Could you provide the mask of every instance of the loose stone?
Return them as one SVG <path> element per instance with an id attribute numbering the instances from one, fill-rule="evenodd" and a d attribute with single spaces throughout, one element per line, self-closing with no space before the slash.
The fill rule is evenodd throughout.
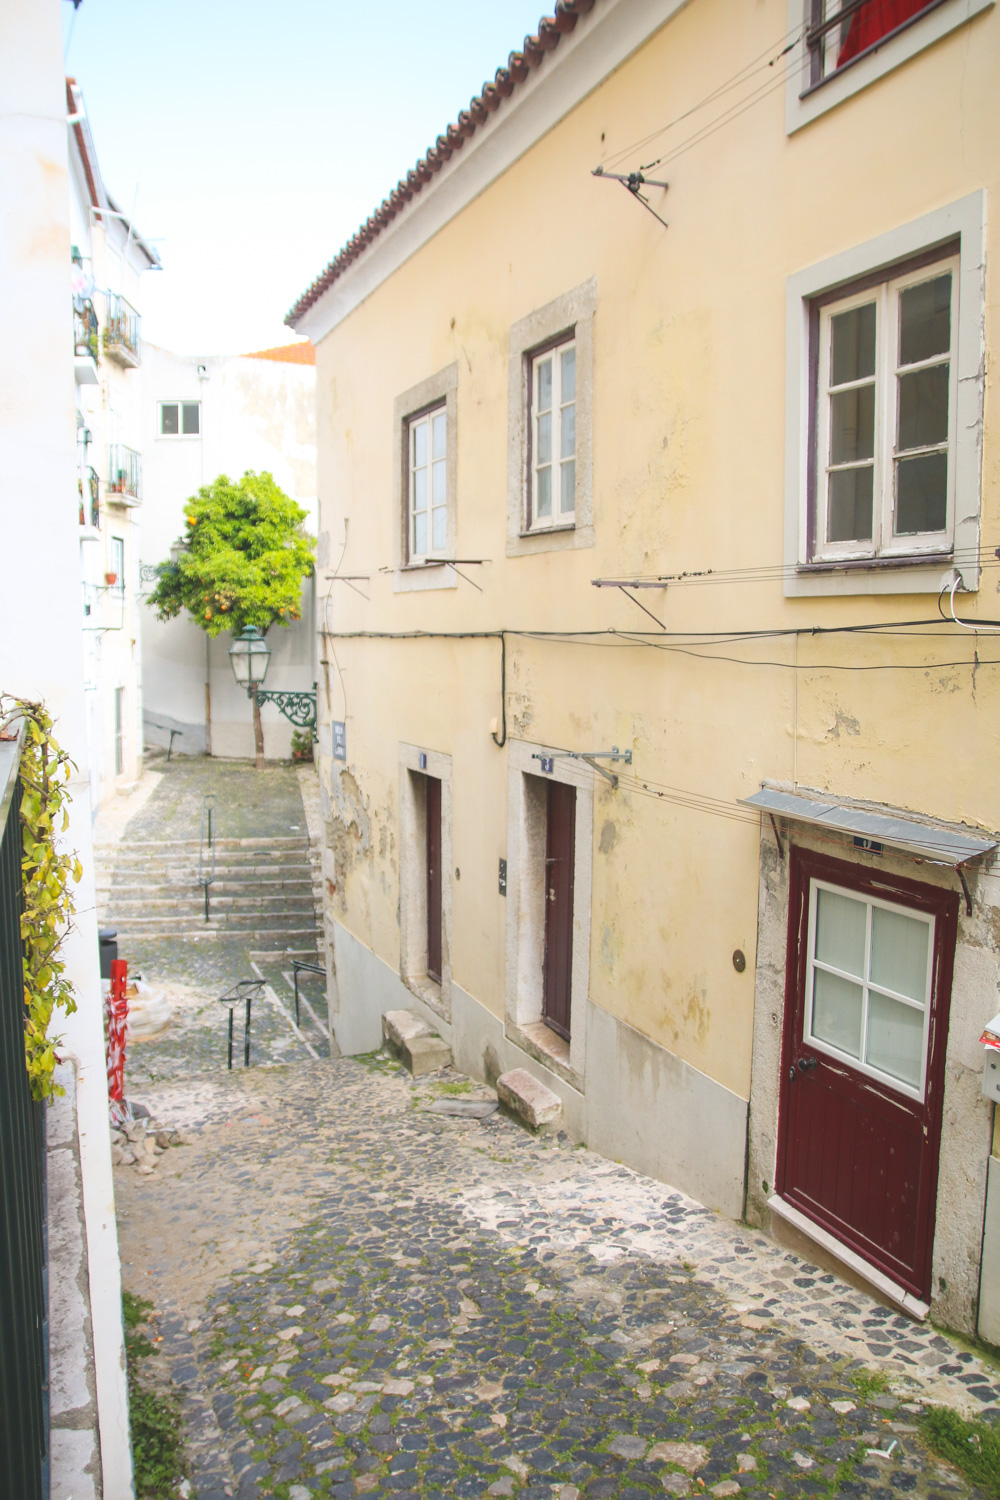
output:
<path id="1" fill-rule="evenodd" d="M 708 1461 L 708 1450 L 704 1445 L 678 1442 L 662 1442 L 654 1445 L 647 1454 L 647 1462 L 661 1462 L 674 1464 L 693 1474 Z"/>
<path id="2" fill-rule="evenodd" d="M 633 1459 L 645 1456 L 647 1449 L 647 1442 L 639 1437 L 625 1434 L 614 1438 L 608 1445 L 609 1450 L 622 1458 Z"/>

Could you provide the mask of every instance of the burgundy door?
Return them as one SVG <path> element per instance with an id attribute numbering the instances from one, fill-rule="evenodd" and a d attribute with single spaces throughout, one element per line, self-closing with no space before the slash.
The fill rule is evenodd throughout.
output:
<path id="1" fill-rule="evenodd" d="M 425 783 L 427 892 L 426 897 L 427 923 L 427 975 L 440 984 L 442 968 L 442 889 L 441 784 L 440 779 L 425 776 Z"/>
<path id="2" fill-rule="evenodd" d="M 808 851 L 792 849 L 785 1017 L 776 1184 L 778 1195 L 921 1300 L 929 1301 L 946 1039 L 957 916 L 957 895 L 935 887 L 865 869 Z"/>
<path id="3" fill-rule="evenodd" d="M 570 1013 L 575 843 L 575 788 L 551 781 L 548 785 L 545 879 L 545 939 L 543 989 L 543 1018 L 546 1024 L 567 1040 L 570 1036 Z"/>

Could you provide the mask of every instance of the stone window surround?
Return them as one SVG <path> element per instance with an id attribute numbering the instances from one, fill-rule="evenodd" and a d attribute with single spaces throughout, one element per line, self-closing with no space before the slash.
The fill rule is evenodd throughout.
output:
<path id="1" fill-rule="evenodd" d="M 594 787 L 581 782 L 579 764 L 571 759 L 555 759 L 553 773 L 542 773 L 534 754 L 552 754 L 551 747 L 524 741 L 508 740 L 508 866 L 505 959 L 505 1033 L 513 1042 L 539 1059 L 582 1093 L 585 1079 L 587 1010 L 589 998 L 593 852 Z M 573 935 L 569 1066 L 556 1060 L 565 1045 L 553 1032 L 553 1057 L 538 1047 L 524 1031 L 542 1021 L 542 985 L 544 950 L 544 867 L 546 840 L 546 799 L 542 794 L 547 781 L 556 781 L 576 787 Z"/>
<path id="2" fill-rule="evenodd" d="M 786 133 L 790 135 L 878 80 L 994 4 L 994 0 L 943 0 L 923 15 L 917 15 L 895 36 L 813 87 L 809 87 L 809 51 L 805 41 L 806 27 L 811 7 L 810 0 L 788 0 L 788 35 L 800 34 L 786 74 Z"/>
<path id="3" fill-rule="evenodd" d="M 593 454 L 594 321 L 597 293 L 596 278 L 592 278 L 514 323 L 510 329 L 508 367 L 508 491 L 506 556 L 517 557 L 557 550 L 588 548 L 594 545 L 593 502 Z M 574 522 L 545 529 L 526 530 L 527 512 L 531 359 L 535 352 L 553 344 L 563 335 L 576 341 L 576 506 Z"/>
<path id="4" fill-rule="evenodd" d="M 408 534 L 409 506 L 408 483 L 408 425 L 410 420 L 438 406 L 444 406 L 447 418 L 446 450 L 447 460 L 447 548 L 450 556 L 454 557 L 457 534 L 457 400 L 458 364 L 453 362 L 396 397 L 393 406 L 393 593 L 452 588 L 457 588 L 457 575 L 454 569 L 440 563 L 410 563 Z"/>
<path id="5" fill-rule="evenodd" d="M 907 260 L 957 240 L 959 244 L 959 301 L 957 358 L 958 408 L 955 472 L 956 509 L 953 539 L 954 554 L 962 558 L 962 588 L 975 591 L 979 586 L 979 564 L 963 560 L 978 557 L 981 518 L 985 324 L 985 192 L 981 190 L 790 276 L 786 282 L 786 388 L 784 594 L 788 597 L 814 595 L 853 595 L 938 592 L 955 577 L 951 559 L 808 564 L 807 557 L 810 442 L 811 312 L 813 299 Z"/>
<path id="6" fill-rule="evenodd" d="M 403 984 L 446 1022 L 451 1021 L 452 841 L 452 813 L 451 756 L 401 742 L 399 748 L 400 826 L 400 974 Z M 426 775 L 441 781 L 442 939 L 442 969 L 440 986 L 427 975 L 426 880 L 426 823 L 424 795 L 418 777 Z M 420 756 L 424 755 L 427 763 L 421 767 Z"/>

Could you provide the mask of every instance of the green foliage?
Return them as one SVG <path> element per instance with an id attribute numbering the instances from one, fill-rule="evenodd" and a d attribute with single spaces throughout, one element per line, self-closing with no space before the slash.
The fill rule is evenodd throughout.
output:
<path id="1" fill-rule="evenodd" d="M 291 745 L 292 759 L 310 762 L 313 758 L 313 731 L 309 729 L 294 729 L 291 738 Z"/>
<path id="2" fill-rule="evenodd" d="M 968 1421 L 949 1408 L 931 1407 L 921 1415 L 920 1424 L 922 1435 L 934 1453 L 960 1470 L 964 1476 L 990 1497 L 1000 1497 L 1000 1430 L 981 1421 Z"/>
<path id="3" fill-rule="evenodd" d="M 176 617 L 183 609 L 212 638 L 228 630 L 238 635 L 249 625 L 265 633 L 273 623 L 287 625 L 299 617 L 302 580 L 314 563 L 314 540 L 300 529 L 307 513 L 278 487 L 270 473 L 246 472 L 238 483 L 221 475 L 187 502 L 184 546 L 175 560 L 164 563 L 149 601 L 162 621 Z"/>
<path id="4" fill-rule="evenodd" d="M 179 1398 L 176 1394 L 153 1389 L 142 1378 L 140 1360 L 157 1353 L 151 1341 L 139 1330 L 153 1310 L 153 1303 L 123 1290 L 122 1305 L 129 1384 L 129 1404 L 136 1493 L 140 1500 L 174 1500 L 178 1483 L 184 1476 Z"/>
<path id="5" fill-rule="evenodd" d="M 852 1374 L 850 1378 L 860 1398 L 864 1400 L 876 1394 L 885 1394 L 889 1388 L 888 1376 L 882 1371 L 860 1371 Z"/>
<path id="6" fill-rule="evenodd" d="M 59 849 L 57 837 L 68 829 L 69 781 L 74 765 L 52 736 L 52 721 L 43 704 L 0 696 L 0 719 L 3 731 L 18 720 L 23 721 L 24 735 L 20 767 L 23 907 L 20 921 L 24 991 L 26 1064 L 32 1096 L 42 1101 L 64 1091 L 52 1082 L 58 1036 L 50 1036 L 49 1029 L 56 1007 L 71 1015 L 77 1007 L 59 950 L 69 928 L 74 908 L 70 885 L 82 878 L 82 867 L 76 853 Z"/>

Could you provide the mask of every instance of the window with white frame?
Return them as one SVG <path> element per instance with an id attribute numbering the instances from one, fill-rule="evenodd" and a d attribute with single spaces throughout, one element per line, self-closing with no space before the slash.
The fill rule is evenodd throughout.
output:
<path id="1" fill-rule="evenodd" d="M 814 879 L 810 888 L 810 903 L 804 1041 L 913 1098 L 924 1098 L 934 950 L 934 916 Z"/>
<path id="2" fill-rule="evenodd" d="M 160 415 L 159 432 L 160 437 L 194 437 L 200 435 L 200 402 L 161 402 L 159 408 Z"/>
<path id="3" fill-rule="evenodd" d="M 576 343 L 571 339 L 531 356 L 530 364 L 530 472 L 528 530 L 574 525 L 576 509 Z"/>
<path id="4" fill-rule="evenodd" d="M 110 586 L 118 593 L 123 594 L 125 589 L 125 546 L 123 538 L 112 536 L 110 540 L 111 555 L 109 572 L 114 576 L 115 582 Z"/>
<path id="5" fill-rule="evenodd" d="M 952 257 L 823 301 L 816 309 L 815 467 L 812 477 L 812 560 L 819 561 L 905 557 L 950 552 L 953 539 L 957 405 L 958 256 Z"/>
<path id="6" fill-rule="evenodd" d="M 408 420 L 408 560 L 417 562 L 446 555 L 448 546 L 447 415 L 445 405 Z"/>

